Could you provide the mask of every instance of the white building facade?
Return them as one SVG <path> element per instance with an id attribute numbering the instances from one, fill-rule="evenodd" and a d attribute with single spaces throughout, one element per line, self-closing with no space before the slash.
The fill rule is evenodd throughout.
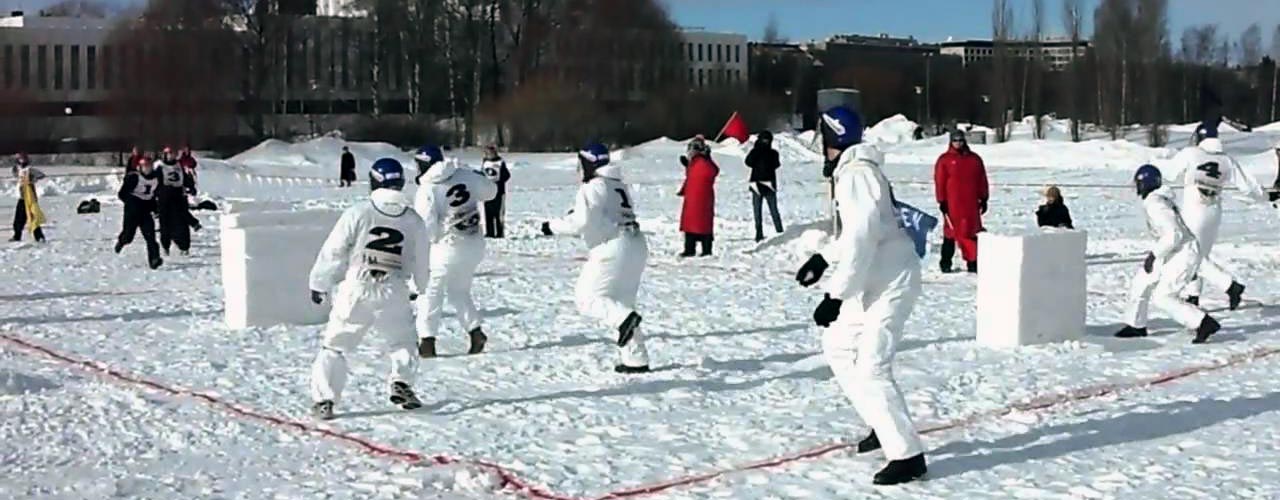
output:
<path id="1" fill-rule="evenodd" d="M 1039 57 L 1051 71 L 1060 71 L 1066 69 L 1074 59 L 1085 57 L 1091 47 L 1089 41 L 1081 41 L 1074 45 L 1070 40 L 1058 39 L 1047 39 L 1038 43 L 1027 41 L 1008 41 L 1010 57 L 1029 60 Z M 960 57 L 965 66 L 987 62 L 994 57 L 995 49 L 994 41 L 988 40 L 945 41 L 940 44 L 940 54 Z"/>
<path id="2" fill-rule="evenodd" d="M 749 73 L 749 49 L 747 36 L 733 33 L 717 33 L 698 30 L 682 30 L 680 34 L 682 39 L 682 53 L 684 61 L 687 65 L 687 82 L 691 88 L 747 87 Z"/>

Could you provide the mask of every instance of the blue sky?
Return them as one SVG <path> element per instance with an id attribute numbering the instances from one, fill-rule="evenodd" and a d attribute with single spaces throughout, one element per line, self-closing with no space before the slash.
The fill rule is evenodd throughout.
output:
<path id="1" fill-rule="evenodd" d="M 774 12 L 778 18 L 782 34 L 793 40 L 807 40 L 839 33 L 877 34 L 882 32 L 902 36 L 913 35 L 924 41 L 941 41 L 949 38 L 990 38 L 991 0 L 664 0 L 674 20 L 682 26 L 743 33 L 754 39 L 760 38 L 769 15 Z M 1170 32 L 1176 42 L 1185 26 L 1215 22 L 1235 39 L 1252 21 L 1262 24 L 1265 46 L 1269 45 L 1275 26 L 1280 23 L 1280 0 L 1170 0 Z M 1045 0 L 1049 29 L 1057 33 L 1064 31 L 1060 20 L 1061 0 Z M 1030 0 L 1011 0 L 1023 30 L 1030 15 Z M 1086 0 L 1086 18 L 1091 19 L 1096 0 Z"/>
<path id="2" fill-rule="evenodd" d="M 770 13 L 777 14 L 783 35 L 794 40 L 809 40 L 839 33 L 913 35 L 924 41 L 941 41 L 949 38 L 989 38 L 991 0 L 660 0 L 666 3 L 674 20 L 682 26 L 743 33 L 754 39 L 760 38 Z M 1185 26 L 1215 22 L 1235 39 L 1252 21 L 1263 25 L 1264 46 L 1269 46 L 1276 25 L 1280 23 L 1280 0 L 1170 0 L 1171 35 L 1176 42 Z M 0 0 L 0 10 L 37 9 L 57 0 Z M 1061 0 L 1046 0 L 1050 31 L 1062 32 L 1060 17 Z M 1030 0 L 1011 0 L 1021 25 L 1029 18 Z M 1091 19 L 1096 0 L 1086 0 L 1086 18 Z M 103 0 L 115 4 L 135 3 L 135 0 Z"/>

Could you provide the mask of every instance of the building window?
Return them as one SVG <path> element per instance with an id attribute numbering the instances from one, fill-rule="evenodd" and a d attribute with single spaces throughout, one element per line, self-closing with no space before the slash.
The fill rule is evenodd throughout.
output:
<path id="1" fill-rule="evenodd" d="M 112 51 L 110 46 L 104 46 L 102 49 L 102 79 L 103 89 L 110 89 L 112 84 L 113 66 Z"/>
<path id="2" fill-rule="evenodd" d="M 97 46 L 88 46 L 86 49 L 86 88 L 92 90 L 96 88 L 97 68 Z"/>
<path id="3" fill-rule="evenodd" d="M 698 87 L 704 87 L 706 82 L 705 78 L 705 74 L 703 69 L 698 69 Z"/>
<path id="4" fill-rule="evenodd" d="M 694 76 L 694 71 L 692 68 L 688 69 L 688 83 L 690 86 L 694 85 L 695 81 Z"/>
<path id="5" fill-rule="evenodd" d="M 36 63 L 37 69 L 36 73 L 37 85 L 39 89 L 44 90 L 48 88 L 48 47 L 45 45 L 39 45 L 37 48 L 37 58 Z"/>
<path id="6" fill-rule="evenodd" d="M 697 61 L 701 63 L 704 59 L 704 45 L 702 44 L 698 44 L 697 49 Z"/>
<path id="7" fill-rule="evenodd" d="M 741 63 L 741 45 L 738 45 L 734 46 L 734 62 L 737 63 Z"/>
<path id="8" fill-rule="evenodd" d="M 80 46 L 76 45 L 72 45 L 70 49 L 70 90 L 80 90 Z"/>
<path id="9" fill-rule="evenodd" d="M 694 43 L 688 43 L 684 45 L 688 46 L 687 47 L 688 58 L 687 60 L 691 62 L 695 61 L 694 47 Z"/>
<path id="10" fill-rule="evenodd" d="M 14 83 L 14 51 L 12 45 L 5 45 L 4 50 L 3 75 L 5 88 L 12 88 Z"/>
<path id="11" fill-rule="evenodd" d="M 60 45 L 56 45 L 54 48 L 54 69 L 53 82 L 55 90 L 61 90 L 63 87 L 64 51 L 64 46 Z"/>
<path id="12" fill-rule="evenodd" d="M 25 89 L 30 87 L 30 45 L 22 45 L 20 48 L 20 80 L 21 88 Z"/>
<path id="13" fill-rule="evenodd" d="M 723 46 L 717 43 L 716 48 L 716 57 L 715 61 L 718 62 L 723 62 L 722 52 Z"/>

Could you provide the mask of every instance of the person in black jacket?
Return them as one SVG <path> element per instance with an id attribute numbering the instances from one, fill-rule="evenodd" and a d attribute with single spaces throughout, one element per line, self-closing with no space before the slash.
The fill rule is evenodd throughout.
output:
<path id="1" fill-rule="evenodd" d="M 343 151 L 340 162 L 340 187 L 350 187 L 356 179 L 356 162 L 354 156 L 345 145 L 342 150 Z"/>
<path id="2" fill-rule="evenodd" d="M 1043 227 L 1053 227 L 1070 229 L 1074 229 L 1069 210 L 1064 202 L 1059 187 L 1050 185 L 1044 191 L 1045 202 L 1036 211 L 1038 226 Z"/>
<path id="3" fill-rule="evenodd" d="M 124 180 L 118 193 L 118 198 L 124 203 L 123 226 L 113 250 L 118 254 L 133 241 L 135 234 L 141 230 L 146 246 L 149 268 L 156 269 L 163 263 L 156 237 L 155 220 L 152 215 L 156 210 L 155 195 L 161 181 L 147 161 L 139 161 L 138 166 L 132 171 L 125 174 Z"/>
<path id="4" fill-rule="evenodd" d="M 505 162 L 499 155 L 496 146 L 487 146 L 482 166 L 482 172 L 486 177 L 497 185 L 497 196 L 490 201 L 484 202 L 485 236 L 489 238 L 504 238 L 504 211 L 505 185 L 510 179 L 510 173 Z"/>
<path id="5" fill-rule="evenodd" d="M 190 250 L 192 222 L 196 221 L 195 228 L 199 225 L 195 218 L 191 215 L 187 198 L 187 192 L 194 190 L 193 180 L 179 164 L 171 149 L 166 147 L 162 154 L 162 158 L 154 164 L 153 172 L 159 182 L 155 195 L 160 233 L 160 244 L 167 256 L 170 251 L 171 245 L 176 246 L 182 255 L 188 255 Z"/>
<path id="6" fill-rule="evenodd" d="M 771 133 L 766 131 L 759 133 L 753 148 L 748 154 L 745 160 L 746 166 L 751 169 L 749 181 L 749 188 L 752 193 L 752 200 L 755 225 L 755 242 L 763 241 L 762 201 L 767 201 L 776 233 L 784 231 L 777 205 L 776 193 L 777 189 L 776 171 L 780 166 L 779 153 L 771 147 L 773 137 Z"/>

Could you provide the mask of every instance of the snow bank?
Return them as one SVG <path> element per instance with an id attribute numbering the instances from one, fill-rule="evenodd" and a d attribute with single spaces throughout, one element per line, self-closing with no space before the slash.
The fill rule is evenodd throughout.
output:
<path id="1" fill-rule="evenodd" d="M 914 134 L 919 125 L 908 119 L 901 113 L 881 121 L 864 132 L 864 142 L 877 142 L 888 145 L 910 142 L 914 140 Z"/>
<path id="2" fill-rule="evenodd" d="M 386 157 L 396 158 L 407 166 L 412 165 L 412 155 L 388 143 L 374 142 L 349 142 L 333 137 L 326 136 L 299 143 L 291 143 L 274 139 L 269 139 L 227 160 L 230 164 L 237 164 L 253 170 L 267 170 L 278 174 L 282 169 L 298 174 L 336 176 L 340 163 L 343 145 L 349 147 L 356 160 L 358 168 L 369 165 L 375 160 Z"/>

